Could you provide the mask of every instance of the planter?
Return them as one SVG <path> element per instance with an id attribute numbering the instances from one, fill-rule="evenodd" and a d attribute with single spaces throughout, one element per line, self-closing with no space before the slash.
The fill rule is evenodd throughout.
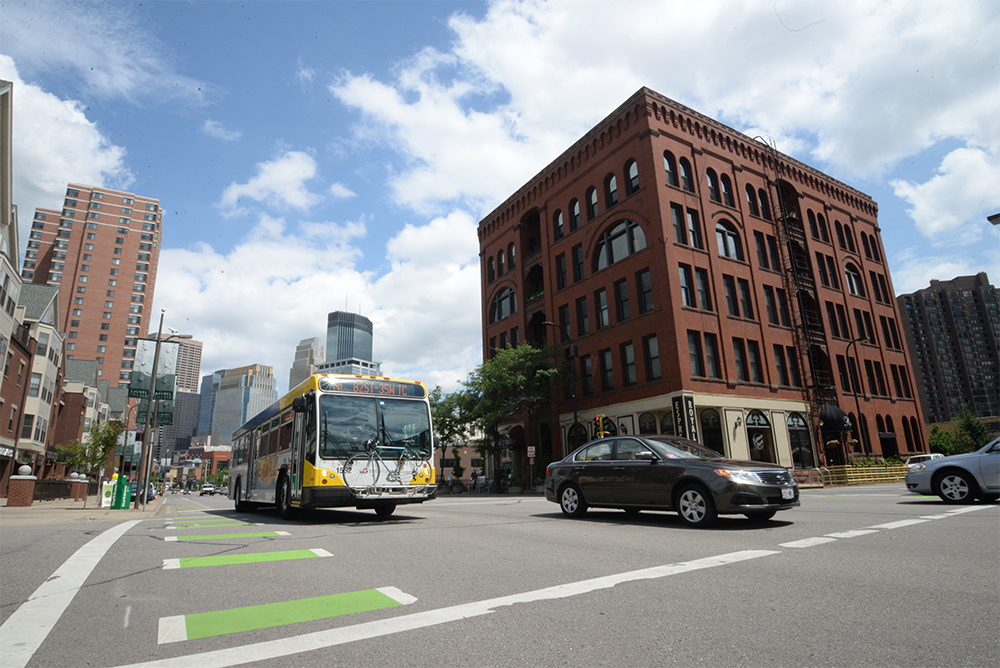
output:
<path id="1" fill-rule="evenodd" d="M 442 494 L 450 494 L 451 490 L 450 486 L 438 486 L 437 488 L 437 492 L 439 495 Z"/>
<path id="2" fill-rule="evenodd" d="M 509 487 L 509 493 L 514 494 L 522 494 L 523 492 L 523 487 L 521 486 L 513 486 Z"/>

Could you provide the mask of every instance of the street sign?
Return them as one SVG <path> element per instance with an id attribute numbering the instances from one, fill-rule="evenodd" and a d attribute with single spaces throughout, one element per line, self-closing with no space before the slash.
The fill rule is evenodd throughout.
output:
<path id="1" fill-rule="evenodd" d="M 527 455 L 528 457 L 533 459 L 535 457 L 536 453 L 536 446 L 532 446 L 530 445 L 528 446 L 527 447 Z"/>

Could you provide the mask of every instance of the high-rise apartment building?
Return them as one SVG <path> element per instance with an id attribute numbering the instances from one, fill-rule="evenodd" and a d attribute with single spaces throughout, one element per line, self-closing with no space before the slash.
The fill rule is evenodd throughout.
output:
<path id="1" fill-rule="evenodd" d="M 213 446 L 231 445 L 233 432 L 241 425 L 265 409 L 277 400 L 277 393 L 272 367 L 259 364 L 254 364 L 243 367 L 225 370 L 220 380 L 214 407 L 212 433 L 212 442 Z"/>
<path id="2" fill-rule="evenodd" d="M 931 280 L 929 287 L 910 294 L 898 295 L 897 300 L 917 380 L 918 391 L 926 420 L 930 423 L 946 422 L 962 415 L 967 406 L 980 418 L 1000 416 L 1000 294 L 983 272 L 973 276 L 963 276 L 943 281 Z"/>
<path id="3" fill-rule="evenodd" d="M 158 200 L 130 193 L 69 183 L 61 209 L 36 209 L 21 272 L 25 281 L 58 286 L 60 290 L 61 319 L 67 335 L 67 358 L 97 360 L 99 376 L 115 386 L 128 384 L 135 356 L 137 339 L 149 328 L 162 233 L 162 212 Z"/>
<path id="4" fill-rule="evenodd" d="M 327 372 L 366 375 L 381 375 L 380 362 L 373 362 L 373 324 L 371 320 L 359 314 L 337 311 L 328 314 L 326 357 L 325 363 L 318 369 Z"/>
<path id="5" fill-rule="evenodd" d="M 921 415 L 881 239 L 877 204 L 867 195 L 675 101 L 644 87 L 480 221 L 484 356 L 506 346 L 555 340 L 574 353 L 574 386 L 557 394 L 554 416 L 529 415 L 509 426 L 510 458 L 517 473 L 526 465 L 526 446 L 536 446 L 542 460 L 561 455 L 593 435 L 593 417 L 604 413 L 617 434 L 670 434 L 692 438 L 726 456 L 804 469 L 863 456 L 905 456 L 926 450 Z"/>
<path id="6" fill-rule="evenodd" d="M 301 340 L 296 349 L 293 364 L 289 373 L 289 388 L 293 388 L 314 373 L 323 360 L 323 347 L 319 336 Z"/>

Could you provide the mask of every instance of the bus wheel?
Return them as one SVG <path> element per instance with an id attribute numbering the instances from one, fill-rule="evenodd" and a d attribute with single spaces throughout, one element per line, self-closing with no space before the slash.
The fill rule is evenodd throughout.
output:
<path id="1" fill-rule="evenodd" d="M 235 508 L 236 512 L 247 512 L 247 504 L 241 500 L 241 481 L 237 480 L 235 484 L 234 493 L 234 500 Z"/>
<path id="2" fill-rule="evenodd" d="M 375 511 L 378 516 L 391 516 L 396 508 L 396 504 L 389 502 L 383 502 L 377 503 L 374 507 Z"/>
<path id="3" fill-rule="evenodd" d="M 291 504 L 291 485 L 290 478 L 286 475 L 282 475 L 279 481 L 276 491 L 276 504 L 282 518 L 287 520 L 292 519 L 295 515 L 295 510 Z"/>

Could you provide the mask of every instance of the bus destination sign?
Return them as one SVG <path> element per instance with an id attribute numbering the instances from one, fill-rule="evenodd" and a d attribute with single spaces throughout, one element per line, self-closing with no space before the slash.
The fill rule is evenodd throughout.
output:
<path id="1" fill-rule="evenodd" d="M 385 397 L 423 398 L 425 394 L 424 387 L 420 384 L 381 379 L 370 379 L 334 377 L 320 377 L 319 390 L 370 395 Z"/>

